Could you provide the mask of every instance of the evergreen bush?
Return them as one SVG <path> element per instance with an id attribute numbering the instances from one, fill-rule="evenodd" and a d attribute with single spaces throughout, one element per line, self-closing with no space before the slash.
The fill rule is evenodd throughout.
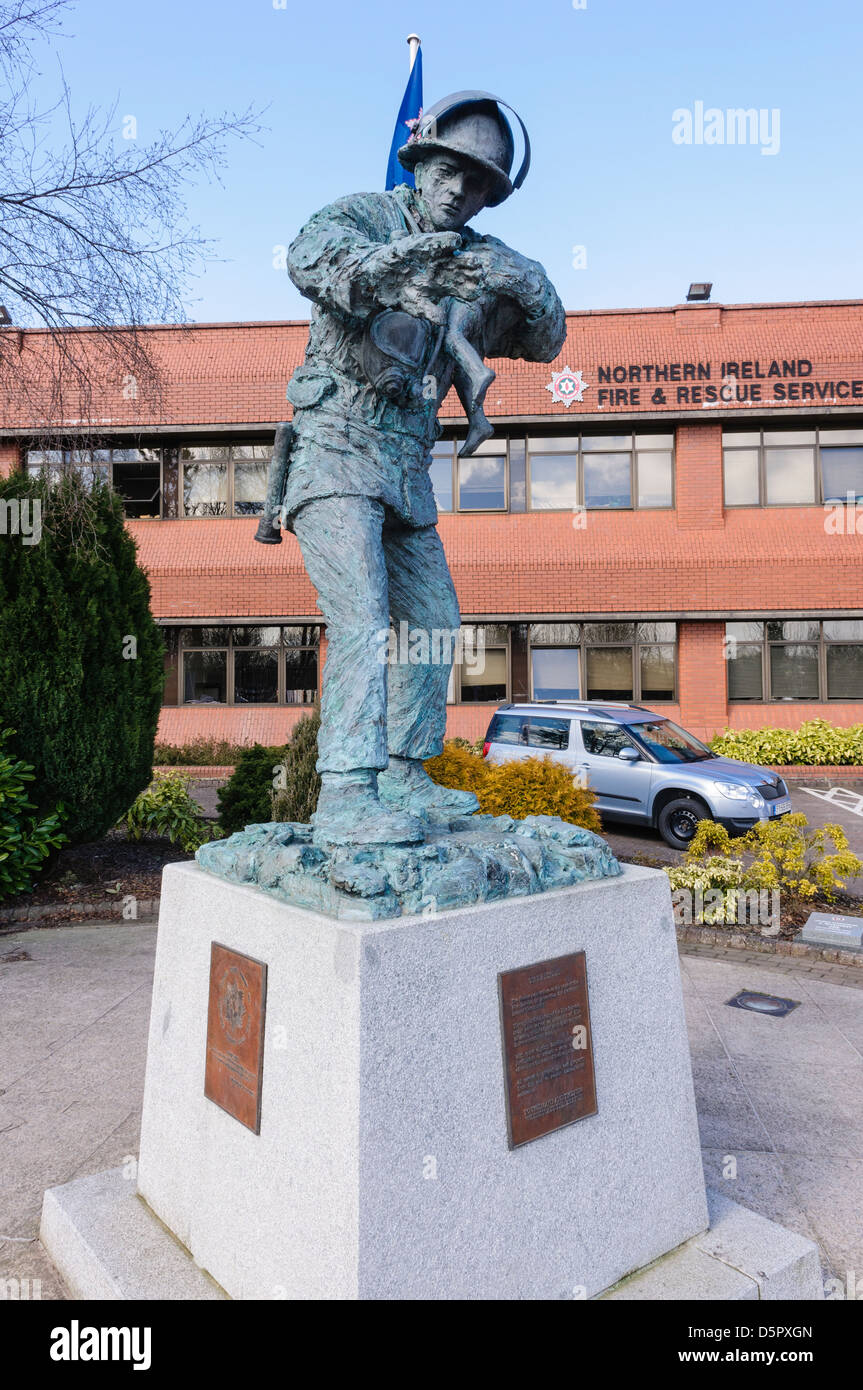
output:
<path id="1" fill-rule="evenodd" d="M 220 828 L 228 835 L 241 830 L 247 825 L 277 820 L 308 823 L 316 808 L 320 787 L 320 778 L 315 769 L 320 715 L 316 709 L 297 721 L 287 746 L 267 747 L 256 745 L 241 750 L 232 776 L 218 794 Z"/>
<path id="2" fill-rule="evenodd" d="M 272 820 L 308 823 L 316 809 L 321 783 L 320 777 L 316 770 L 318 733 L 320 726 L 320 713 L 316 710 L 311 714 L 303 716 L 295 726 L 284 754 L 283 773 L 277 775 L 272 806 Z"/>
<path id="3" fill-rule="evenodd" d="M 226 835 L 243 830 L 247 824 L 265 823 L 273 819 L 272 806 L 274 779 L 278 774 L 277 769 L 285 762 L 285 747 L 268 747 L 255 744 L 241 750 L 232 775 L 225 785 L 218 790 L 218 823 Z"/>
<path id="4" fill-rule="evenodd" d="M 41 536 L 6 533 L 0 536 L 0 722 L 16 729 L 9 742 L 10 754 L 34 767 L 34 797 L 39 815 L 51 814 L 59 802 L 65 806 L 64 833 L 72 844 L 97 838 L 113 826 L 151 780 L 154 741 L 163 688 L 163 641 L 150 612 L 148 579 L 137 564 L 135 543 L 125 528 L 120 501 L 108 487 L 96 481 L 90 488 L 76 475 L 63 475 L 58 482 L 16 474 L 0 481 L 0 506 L 7 520 L 22 505 L 41 508 Z"/>
<path id="5" fill-rule="evenodd" d="M 804 721 L 798 729 L 778 728 L 727 730 L 711 739 L 709 746 L 716 754 L 764 766 L 802 765 L 809 766 L 863 765 L 863 724 L 841 727 L 833 726 L 821 718 Z"/>

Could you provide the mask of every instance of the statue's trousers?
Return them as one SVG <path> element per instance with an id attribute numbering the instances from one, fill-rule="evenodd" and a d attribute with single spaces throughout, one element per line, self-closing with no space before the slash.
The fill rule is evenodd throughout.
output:
<path id="1" fill-rule="evenodd" d="M 440 539 L 434 526 L 411 527 L 396 519 L 380 502 L 361 496 L 341 496 L 310 501 L 293 516 L 293 526 L 327 626 L 327 652 L 324 676 L 317 767 L 322 772 L 385 768 L 389 754 L 424 759 L 441 752 L 446 720 L 446 693 L 459 617 L 457 599 Z M 397 640 L 389 638 L 391 617 Z"/>

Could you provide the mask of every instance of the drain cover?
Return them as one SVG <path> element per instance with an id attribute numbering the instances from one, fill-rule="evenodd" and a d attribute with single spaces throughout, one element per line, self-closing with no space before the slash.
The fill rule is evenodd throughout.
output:
<path id="1" fill-rule="evenodd" d="M 770 1016 L 783 1017 L 799 1006 L 800 1001 L 796 1001 L 754 991 L 742 990 L 727 1002 L 728 1006 L 737 1008 Z"/>

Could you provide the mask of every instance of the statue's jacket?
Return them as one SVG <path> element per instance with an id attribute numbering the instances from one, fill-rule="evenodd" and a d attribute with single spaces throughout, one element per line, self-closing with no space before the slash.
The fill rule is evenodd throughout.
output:
<path id="1" fill-rule="evenodd" d="M 342 198 L 313 215 L 288 250 L 288 271 L 296 287 L 314 303 L 305 359 L 288 384 L 287 397 L 294 408 L 294 438 L 282 513 L 287 519 L 309 501 L 325 497 L 357 495 L 379 500 L 400 520 L 414 526 L 434 525 L 437 515 L 429 473 L 430 448 L 441 433 L 436 414 L 452 379 L 448 363 L 436 378 L 438 390 L 408 409 L 379 394 L 364 376 L 361 348 L 368 321 L 387 306 L 379 299 L 380 249 L 401 236 L 434 229 L 423 223 L 422 206 L 414 189 L 402 184 L 390 192 L 358 194 Z M 529 307 L 508 298 L 489 305 L 484 321 L 484 356 L 549 361 L 560 351 L 565 337 L 565 316 L 560 300 L 541 266 L 521 257 L 532 286 Z M 466 228 L 461 233 L 464 246 L 493 250 L 504 244 Z"/>

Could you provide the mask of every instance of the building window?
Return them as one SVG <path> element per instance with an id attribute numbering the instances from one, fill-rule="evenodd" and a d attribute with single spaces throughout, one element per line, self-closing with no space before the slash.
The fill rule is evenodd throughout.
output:
<path id="1" fill-rule="evenodd" d="M 244 517 L 262 514 L 266 495 L 267 476 L 272 449 L 270 444 L 205 444 L 184 446 L 178 451 L 181 472 L 180 493 L 182 500 L 182 515 L 186 517 Z"/>
<path id="2" fill-rule="evenodd" d="M 580 507 L 591 509 L 671 508 L 673 504 L 673 436 L 669 434 L 638 434 L 630 435 L 534 436 L 527 439 L 528 506 L 532 510 L 573 510 Z"/>
<path id="3" fill-rule="evenodd" d="M 577 700 L 581 698 L 610 701 L 659 703 L 675 701 L 676 623 L 611 623 L 532 623 L 529 630 L 531 683 L 531 698 L 535 700 Z"/>
<path id="4" fill-rule="evenodd" d="M 318 626 L 237 626 L 209 627 L 181 628 L 179 647 L 179 689 L 182 693 L 182 703 L 243 705 L 250 704 L 311 705 L 317 697 L 319 630 Z"/>
<path id="5" fill-rule="evenodd" d="M 728 699 L 732 702 L 814 702 L 863 700 L 863 620 L 806 620 L 739 621 L 726 623 L 726 652 L 728 667 Z"/>
<path id="6" fill-rule="evenodd" d="M 157 518 L 161 515 L 161 480 L 162 458 L 160 449 L 138 448 L 27 450 L 27 472 L 33 476 L 45 472 L 53 482 L 65 471 L 76 470 L 88 486 L 98 479 L 111 486 L 121 499 L 125 516 L 132 519 Z"/>
<path id="7" fill-rule="evenodd" d="M 439 512 L 453 512 L 454 482 L 453 476 L 455 447 L 454 440 L 438 442 L 431 450 L 432 460 L 429 471 L 433 489 L 435 503 Z"/>
<path id="8" fill-rule="evenodd" d="M 722 435 L 725 507 L 752 506 L 788 506 L 863 501 L 863 430 L 825 427 L 806 430 L 724 430 Z"/>
<path id="9" fill-rule="evenodd" d="M 510 686 L 509 665 L 509 627 L 505 624 L 492 624 L 480 625 L 468 624 L 461 627 L 459 660 L 453 666 L 447 698 L 449 703 L 498 703 L 508 698 Z"/>
<path id="10" fill-rule="evenodd" d="M 527 439 L 515 437 L 486 441 L 471 458 L 460 459 L 456 456 L 461 440 L 441 441 L 433 447 L 430 473 L 437 509 L 442 512 L 553 510 L 571 511 L 583 507 L 594 509 L 671 508 L 674 503 L 673 466 L 673 434 L 639 434 L 634 435 L 536 436 Z"/>
<path id="11" fill-rule="evenodd" d="M 470 458 L 458 459 L 457 451 L 463 441 L 459 439 L 440 442 L 433 447 L 430 474 L 438 511 L 506 511 L 508 507 L 508 441 L 504 439 L 485 441 Z"/>
<path id="12" fill-rule="evenodd" d="M 553 699 L 580 699 L 582 683 L 581 678 L 580 624 L 572 623 L 545 623 L 529 625 L 531 686 L 532 698 L 536 700 Z"/>

